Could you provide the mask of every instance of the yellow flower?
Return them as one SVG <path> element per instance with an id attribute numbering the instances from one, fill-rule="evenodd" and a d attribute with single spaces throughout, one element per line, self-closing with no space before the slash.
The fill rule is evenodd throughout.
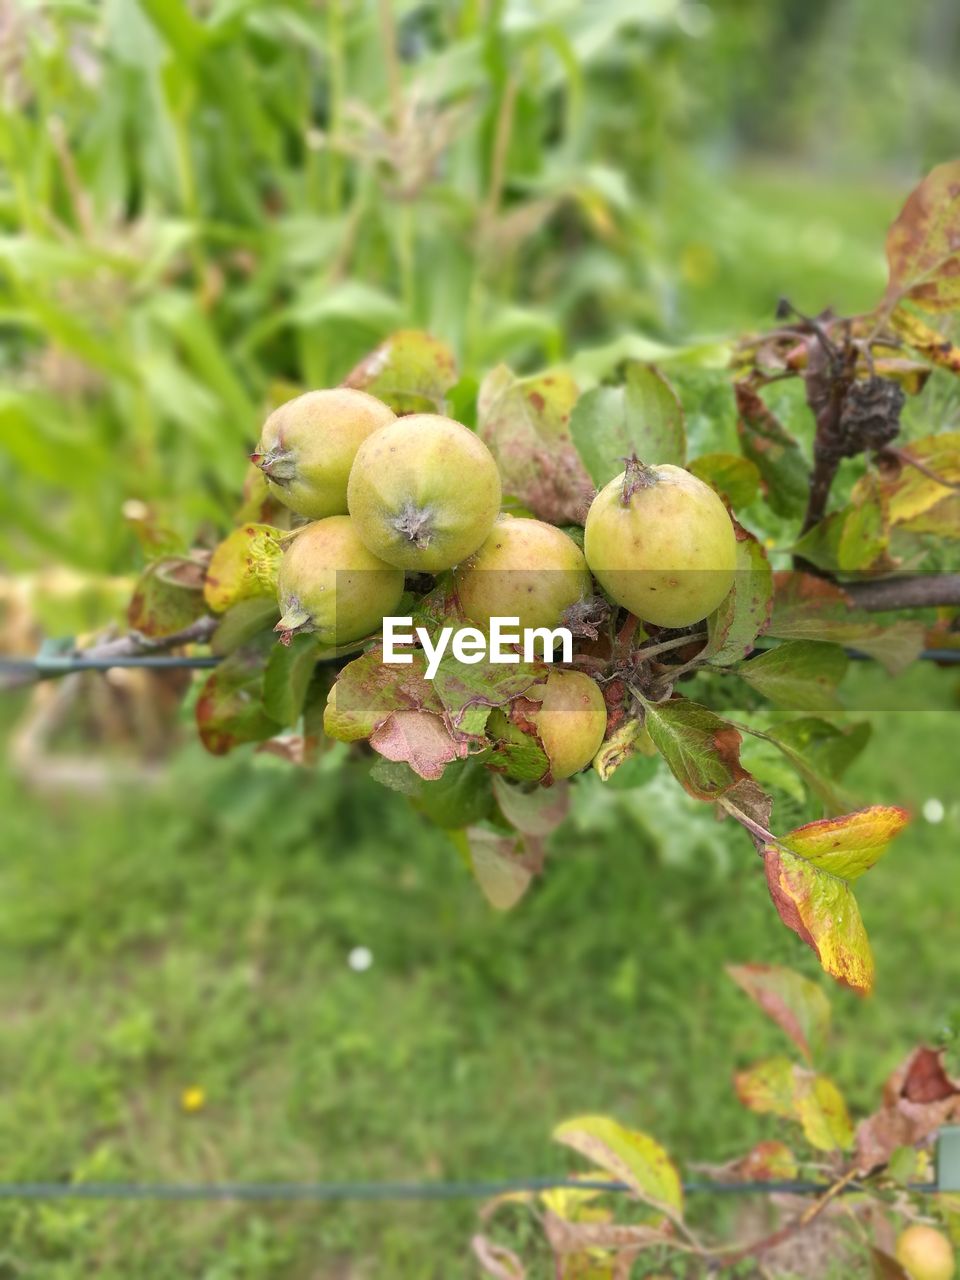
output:
<path id="1" fill-rule="evenodd" d="M 189 1114 L 199 1112 L 206 1105 L 206 1092 L 201 1086 L 193 1085 L 185 1088 L 181 1094 L 181 1106 L 183 1111 Z"/>

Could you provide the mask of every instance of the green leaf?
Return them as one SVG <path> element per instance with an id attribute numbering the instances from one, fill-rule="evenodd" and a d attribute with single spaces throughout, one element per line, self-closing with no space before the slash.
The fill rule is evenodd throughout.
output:
<path id="1" fill-rule="evenodd" d="M 277 724 L 265 711 L 262 697 L 263 675 L 267 654 L 265 643 L 261 642 L 236 650 L 215 669 L 204 683 L 196 704 L 195 713 L 200 739 L 206 749 L 214 755 L 225 754 L 242 743 L 265 740 L 276 734 Z M 269 642 L 271 648 L 276 642 L 271 636 Z"/>
<path id="2" fill-rule="evenodd" d="M 836 1086 L 829 1078 L 797 1066 L 784 1056 L 761 1062 L 735 1076 L 736 1093 L 745 1106 L 758 1113 L 771 1113 L 800 1123 L 808 1142 L 818 1150 L 827 1151 L 845 1150 L 852 1144 L 854 1133 L 846 1103 Z"/>
<path id="3" fill-rule="evenodd" d="M 490 905 L 501 911 L 509 910 L 525 895 L 542 862 L 542 856 L 536 841 L 522 835 L 507 836 L 483 827 L 470 827 L 466 831 L 451 833 L 465 861 Z"/>
<path id="4" fill-rule="evenodd" d="M 676 778 L 688 793 L 698 799 L 709 800 L 717 799 L 739 781 L 748 777 L 739 760 L 740 734 L 733 726 L 708 709 L 684 698 L 676 698 L 660 704 L 645 703 L 645 723 L 650 736 Z"/>
<path id="5" fill-rule="evenodd" d="M 205 614 L 203 595 L 203 568 L 196 561 L 179 557 L 167 557 L 148 566 L 137 581 L 127 612 L 127 618 L 130 628 L 150 638 L 162 638 L 180 631 Z"/>
<path id="6" fill-rule="evenodd" d="M 566 819 L 570 805 L 570 789 L 568 784 L 559 781 L 549 788 L 537 786 L 525 787 L 512 782 L 501 775 L 493 775 L 493 792 L 503 817 L 515 828 L 527 836 L 546 837 Z"/>
<path id="7" fill-rule="evenodd" d="M 683 1218 L 683 1193 L 679 1173 L 664 1148 L 646 1133 L 624 1128 L 611 1118 L 600 1115 L 582 1115 L 564 1122 L 552 1131 L 554 1140 L 572 1148 L 616 1179 L 625 1183 L 637 1198 L 665 1213 L 672 1218 Z"/>
<path id="8" fill-rule="evenodd" d="M 453 352 L 447 344 L 420 330 L 400 330 L 389 337 L 359 363 L 345 379 L 343 385 L 366 391 L 384 401 L 398 414 L 423 413 L 445 413 L 447 408 L 447 395 L 458 379 L 456 360 Z"/>
<path id="9" fill-rule="evenodd" d="M 623 385 L 601 386 L 585 393 L 577 402 L 570 419 L 570 431 L 577 450 L 595 484 L 600 488 L 624 470 L 624 459 L 633 455 L 652 465 L 667 463 L 682 466 L 685 460 L 686 442 L 683 410 L 676 393 L 656 366 L 631 363 L 626 366 Z"/>
<path id="10" fill-rule="evenodd" d="M 748 505 L 756 499 L 760 486 L 760 471 L 754 462 L 743 456 L 725 453 L 709 453 L 692 460 L 688 465 L 688 470 L 709 485 L 735 510 Z"/>
<path id="11" fill-rule="evenodd" d="M 829 1002 L 820 986 L 793 970 L 781 966 L 749 964 L 740 966 L 728 965 L 725 970 L 733 980 L 790 1038 L 808 1060 L 823 1047 L 830 1024 L 831 1012 Z"/>
<path id="12" fill-rule="evenodd" d="M 738 662 L 751 651 L 757 638 L 766 630 L 770 620 L 773 597 L 773 575 L 765 550 L 754 536 L 734 522 L 736 537 L 736 567 L 733 585 L 727 597 L 707 620 L 708 640 L 699 657 L 723 666 Z"/>
<path id="13" fill-rule="evenodd" d="M 756 465 L 761 477 L 761 485 L 767 501 L 775 513 L 787 518 L 799 517 L 805 511 L 809 495 L 810 470 L 797 441 L 782 425 L 751 386 L 742 380 L 735 385 L 738 414 L 737 428 L 743 454 Z"/>
<path id="14" fill-rule="evenodd" d="M 308 688 L 316 666 L 319 650 L 316 638 L 310 635 L 297 635 L 292 638 L 289 644 L 276 643 L 270 654 L 264 674 L 264 709 L 281 726 L 293 727 L 300 717 Z"/>
<path id="15" fill-rule="evenodd" d="M 569 374 L 560 369 L 528 377 L 518 377 L 505 365 L 499 365 L 483 379 L 478 394 L 477 431 L 493 453 L 501 473 L 505 493 L 510 494 L 541 519 L 558 525 L 582 521 L 594 488 L 570 438 L 570 415 L 579 394 L 577 385 Z"/>
<path id="16" fill-rule="evenodd" d="M 780 723 L 768 731 L 765 737 L 783 753 L 812 791 L 833 812 L 849 807 L 848 799 L 837 785 L 848 767 L 864 748 L 871 735 L 871 725 L 865 721 L 842 728 L 815 717 L 806 717 L 797 720 Z"/>
<path id="17" fill-rule="evenodd" d="M 778 705 L 820 713 L 830 713 L 838 708 L 836 691 L 847 670 L 849 661 L 843 649 L 838 646 L 808 641 L 787 641 L 777 647 L 737 665 L 735 672 L 752 687 Z"/>
<path id="18" fill-rule="evenodd" d="M 211 640 L 211 648 L 216 655 L 227 655 L 262 633 L 272 633 L 280 615 L 276 600 L 268 597 L 256 597 L 240 601 L 224 614 Z"/>
<path id="19" fill-rule="evenodd" d="M 826 973 L 864 995 L 872 990 L 874 975 L 873 957 L 851 885 L 882 856 L 891 840 L 901 831 L 909 818 L 903 810 L 892 806 L 874 806 L 864 810 L 807 824 L 765 848 L 763 854 L 768 886 L 774 904 L 784 923 L 813 949 Z"/>
<path id="20" fill-rule="evenodd" d="M 450 830 L 468 827 L 481 822 L 490 817 L 493 807 L 492 775 L 477 758 L 453 760 L 444 770 L 442 778 L 436 781 L 422 782 L 414 798 L 415 807 L 438 826 Z"/>

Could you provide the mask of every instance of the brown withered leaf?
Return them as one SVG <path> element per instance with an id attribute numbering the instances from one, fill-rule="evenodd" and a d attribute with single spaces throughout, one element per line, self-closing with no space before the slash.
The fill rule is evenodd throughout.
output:
<path id="1" fill-rule="evenodd" d="M 760 1141 L 744 1155 L 721 1164 L 698 1163 L 690 1167 L 709 1176 L 711 1180 L 728 1184 L 757 1181 L 782 1181 L 796 1178 L 798 1171 L 796 1158 L 787 1144 L 774 1140 Z"/>
<path id="2" fill-rule="evenodd" d="M 481 1234 L 476 1234 L 471 1241 L 471 1248 L 484 1273 L 494 1280 L 525 1280 L 527 1273 L 519 1257 L 511 1250 L 493 1241 Z"/>
<path id="3" fill-rule="evenodd" d="M 370 746 L 388 760 L 407 763 L 419 776 L 429 781 L 440 779 L 447 764 L 466 756 L 468 749 L 467 742 L 454 740 L 441 717 L 429 711 L 417 710 L 399 710 L 390 714 L 371 734 L 369 740 Z"/>
<path id="4" fill-rule="evenodd" d="M 946 1122 L 960 1120 L 960 1083 L 947 1075 L 943 1065 L 943 1051 L 920 1046 L 893 1072 L 884 1086 L 883 1103 L 880 1109 L 859 1124 L 856 1136 L 857 1168 L 864 1174 L 887 1163 L 895 1148 L 916 1145 L 927 1140 Z"/>
<path id="5" fill-rule="evenodd" d="M 888 310 L 906 299 L 926 310 L 942 312 L 954 310 L 960 303 L 960 161 L 956 160 L 935 167 L 911 193 L 888 232 L 886 244 L 889 278 L 883 304 Z"/>

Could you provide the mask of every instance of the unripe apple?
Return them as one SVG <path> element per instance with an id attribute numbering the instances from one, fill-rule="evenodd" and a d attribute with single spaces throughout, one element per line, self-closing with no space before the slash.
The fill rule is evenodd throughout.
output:
<path id="1" fill-rule="evenodd" d="M 720 605 L 732 586 L 736 561 L 736 539 L 731 519 L 715 491 L 684 469 L 671 465 L 645 466 L 633 458 L 626 471 L 606 485 L 595 498 L 586 521 L 584 551 L 591 570 L 612 599 L 643 620 L 662 627 L 680 628 L 704 619 Z"/>
<path id="2" fill-rule="evenodd" d="M 895 1248 L 896 1259 L 908 1273 L 912 1280 L 951 1280 L 955 1273 L 955 1255 L 949 1239 L 942 1233 L 929 1226 L 916 1223 L 906 1228 L 898 1237 Z"/>
<path id="3" fill-rule="evenodd" d="M 548 758 L 552 778 L 557 780 L 571 776 L 589 764 L 602 744 L 607 724 L 607 712 L 603 696 L 596 682 L 582 672 L 563 670 L 550 671 L 545 682 L 530 689 L 516 705 L 522 706 L 522 713 L 517 717 L 514 705 L 507 709 L 495 708 L 488 719 L 487 728 L 491 736 L 514 742 L 522 741 L 522 735 L 535 732 Z"/>
<path id="4" fill-rule="evenodd" d="M 492 616 L 518 617 L 520 628 L 553 627 L 559 623 L 564 610 L 591 594 L 592 582 L 585 558 L 576 543 L 558 528 L 537 520 L 504 516 L 499 518 L 479 550 L 456 571 L 455 584 L 460 604 L 466 617 L 481 626 L 487 626 Z"/>
<path id="5" fill-rule="evenodd" d="M 416 414 L 400 418 L 370 435 L 360 446 L 350 476 L 347 495 L 348 506 L 360 537 L 373 553 L 398 568 L 435 572 L 455 566 L 474 553 L 485 539 L 498 515 L 501 497 L 500 477 L 491 452 L 473 431 L 446 417 L 430 414 Z"/>
<path id="6" fill-rule="evenodd" d="M 267 478 L 270 490 L 279 501 L 295 513 L 315 519 L 347 512 L 347 483 L 351 467 L 360 444 L 369 434 L 395 419 L 393 411 L 374 396 L 348 387 L 308 392 L 278 407 L 267 419 L 262 429 L 260 442 L 251 458 Z"/>
<path id="7" fill-rule="evenodd" d="M 294 633 L 314 632 L 323 646 L 339 646 L 364 637 L 378 628 L 384 616 L 395 610 L 404 588 L 404 573 L 376 558 L 358 538 L 351 517 L 339 515 L 326 518 L 306 526 L 288 545 L 281 559 L 278 576 L 278 595 L 282 616 L 276 628 L 286 643 Z"/>

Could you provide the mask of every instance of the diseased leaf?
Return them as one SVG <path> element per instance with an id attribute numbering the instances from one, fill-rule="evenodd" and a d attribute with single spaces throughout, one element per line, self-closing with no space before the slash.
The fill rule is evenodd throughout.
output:
<path id="1" fill-rule="evenodd" d="M 838 646 L 808 641 L 788 641 L 737 666 L 736 673 L 752 687 L 778 705 L 828 714 L 838 708 L 837 688 L 846 672 L 849 660 L 843 649 Z"/>
<path id="2" fill-rule="evenodd" d="M 760 470 L 750 458 L 741 455 L 722 453 L 709 453 L 692 460 L 688 465 L 688 470 L 709 485 L 735 510 L 748 505 L 758 496 L 761 480 Z"/>
<path id="3" fill-rule="evenodd" d="M 624 1128 L 611 1118 L 600 1115 L 584 1115 L 565 1121 L 553 1130 L 553 1139 L 577 1151 L 616 1179 L 624 1182 L 639 1199 L 675 1218 L 681 1218 L 683 1213 L 683 1193 L 679 1173 L 662 1146 L 645 1133 Z"/>
<path id="4" fill-rule="evenodd" d="M 737 540 L 736 551 L 737 560 L 733 586 L 727 597 L 707 620 L 708 640 L 700 656 L 718 665 L 729 665 L 742 659 L 751 651 L 757 638 L 766 630 L 770 620 L 773 597 L 773 575 L 765 550 L 754 536 L 734 522 Z"/>
<path id="5" fill-rule="evenodd" d="M 203 589 L 207 604 L 214 612 L 223 613 L 242 600 L 259 597 L 276 597 L 278 568 L 282 550 L 278 530 L 268 525 L 247 523 L 234 530 L 214 551 L 207 571 Z"/>
<path id="6" fill-rule="evenodd" d="M 127 611 L 127 620 L 131 629 L 145 636 L 155 639 L 172 635 L 189 626 L 206 612 L 203 597 L 203 567 L 194 560 L 181 557 L 166 557 L 147 566 L 136 583 Z"/>
<path id="7" fill-rule="evenodd" d="M 836 1086 L 829 1078 L 798 1066 L 783 1056 L 763 1061 L 735 1076 L 735 1089 L 742 1103 L 756 1113 L 770 1113 L 800 1123 L 807 1141 L 818 1150 L 828 1151 L 845 1150 L 853 1141 L 853 1128 L 845 1102 Z"/>
<path id="8" fill-rule="evenodd" d="M 271 636 L 266 640 L 239 648 L 221 662 L 205 680 L 195 706 L 195 715 L 200 739 L 205 748 L 214 755 L 221 755 L 244 743 L 268 739 L 277 732 L 277 722 L 268 715 L 263 704 L 263 675 L 268 649 L 274 646 L 276 640 Z"/>
<path id="9" fill-rule="evenodd" d="M 342 385 L 366 391 L 384 401 L 398 414 L 425 413 L 445 413 L 447 394 L 459 378 L 454 352 L 445 343 L 420 330 L 400 330 L 390 336 L 356 366 L 344 380 Z"/>
<path id="10" fill-rule="evenodd" d="M 796 1158 L 790 1148 L 779 1140 L 760 1141 L 743 1156 L 720 1165 L 707 1164 L 697 1165 L 697 1169 L 708 1175 L 712 1180 L 722 1183 L 747 1183 L 757 1181 L 785 1181 L 797 1178 L 798 1168 Z"/>
<path id="11" fill-rule="evenodd" d="M 931 364 L 954 374 L 960 373 L 960 348 L 943 335 L 925 324 L 917 315 L 903 307 L 897 306 L 889 317 L 890 324 L 903 339 L 907 345 L 927 359 Z"/>
<path id="12" fill-rule="evenodd" d="M 578 452 L 595 484 L 600 488 L 624 470 L 624 459 L 633 455 L 652 465 L 668 463 L 682 466 L 685 460 L 686 440 L 683 410 L 675 391 L 656 366 L 630 362 L 625 366 L 623 385 L 597 387 L 581 396 L 571 414 L 570 431 Z"/>
<path id="13" fill-rule="evenodd" d="M 783 922 L 813 949 L 826 973 L 862 994 L 869 993 L 873 986 L 874 962 L 866 933 L 850 884 L 877 862 L 891 840 L 904 826 L 908 818 L 903 810 L 889 806 L 875 806 L 858 812 L 811 823 L 792 831 L 779 842 L 764 849 L 764 863 L 770 895 Z"/>
<path id="14" fill-rule="evenodd" d="M 645 723 L 652 739 L 674 775 L 687 792 L 698 799 L 716 799 L 748 775 L 739 763 L 740 732 L 707 708 L 683 698 L 676 698 L 660 704 L 645 704 Z"/>
<path id="15" fill-rule="evenodd" d="M 315 636 L 299 635 L 294 637 L 289 645 L 275 644 L 270 652 L 264 674 L 263 689 L 264 709 L 279 725 L 292 728 L 300 718 L 309 684 L 317 664 L 319 649 Z"/>
<path id="16" fill-rule="evenodd" d="M 437 698 L 444 709 L 451 727 L 461 733 L 482 737 L 491 708 L 504 706 L 546 680 L 548 672 L 545 667 L 527 663 L 497 664 L 486 661 L 467 666 L 448 653 L 440 660 L 432 684 Z"/>
<path id="17" fill-rule="evenodd" d="M 468 748 L 466 743 L 455 741 L 441 717 L 429 711 L 400 709 L 390 713 L 369 735 L 369 746 L 389 760 L 406 762 L 423 780 L 434 781 L 440 779 L 447 764 L 466 755 Z"/>
<path id="18" fill-rule="evenodd" d="M 946 1073 L 943 1063 L 944 1051 L 921 1047 L 912 1052 L 894 1071 L 884 1086 L 882 1106 L 877 1112 L 861 1121 L 856 1136 L 857 1169 L 864 1174 L 887 1163 L 897 1149 L 905 1146 L 914 1147 L 925 1142 L 944 1124 L 960 1121 L 960 1084 Z"/>
<path id="19" fill-rule="evenodd" d="M 840 587 L 814 575 L 799 573 L 779 573 L 774 576 L 775 593 L 772 618 L 767 633 L 781 639 L 811 640 L 839 644 L 857 649 L 878 660 L 891 675 L 899 674 L 919 656 L 924 644 L 924 628 L 922 623 L 901 619 L 891 622 L 856 608 Z"/>
<path id="20" fill-rule="evenodd" d="M 799 517 L 805 511 L 809 495 L 810 469 L 797 441 L 783 426 L 748 382 L 740 381 L 734 385 L 738 413 L 737 428 L 742 451 L 757 467 L 761 478 L 761 487 L 770 506 L 777 514 L 787 518 Z"/>
<path id="21" fill-rule="evenodd" d="M 960 433 L 955 431 L 928 436 L 902 445 L 896 454 L 883 454 L 883 467 L 878 477 L 869 478 L 883 496 L 890 525 L 916 534 L 929 533 L 943 538 L 960 539 Z M 858 502 L 864 494 L 868 478 L 864 477 L 854 488 L 851 499 Z"/>
<path id="22" fill-rule="evenodd" d="M 486 376 L 479 390 L 477 432 L 490 448 L 497 461 L 505 493 L 511 495 L 541 519 L 557 524 L 583 522 L 594 488 L 570 437 L 570 416 L 579 392 L 570 374 L 559 370 L 528 377 L 517 377 L 506 365 L 499 365 Z"/>
<path id="23" fill-rule="evenodd" d="M 824 1044 L 830 1022 L 830 1005 L 822 989 L 815 983 L 793 970 L 782 966 L 750 964 L 741 966 L 728 965 L 725 970 L 737 984 L 790 1038 L 809 1061 Z"/>
<path id="24" fill-rule="evenodd" d="M 889 280 L 883 303 L 888 310 L 906 299 L 926 310 L 938 312 L 954 310 L 960 303 L 960 161 L 955 160 L 935 167 L 912 192 L 888 232 L 886 246 Z"/>

